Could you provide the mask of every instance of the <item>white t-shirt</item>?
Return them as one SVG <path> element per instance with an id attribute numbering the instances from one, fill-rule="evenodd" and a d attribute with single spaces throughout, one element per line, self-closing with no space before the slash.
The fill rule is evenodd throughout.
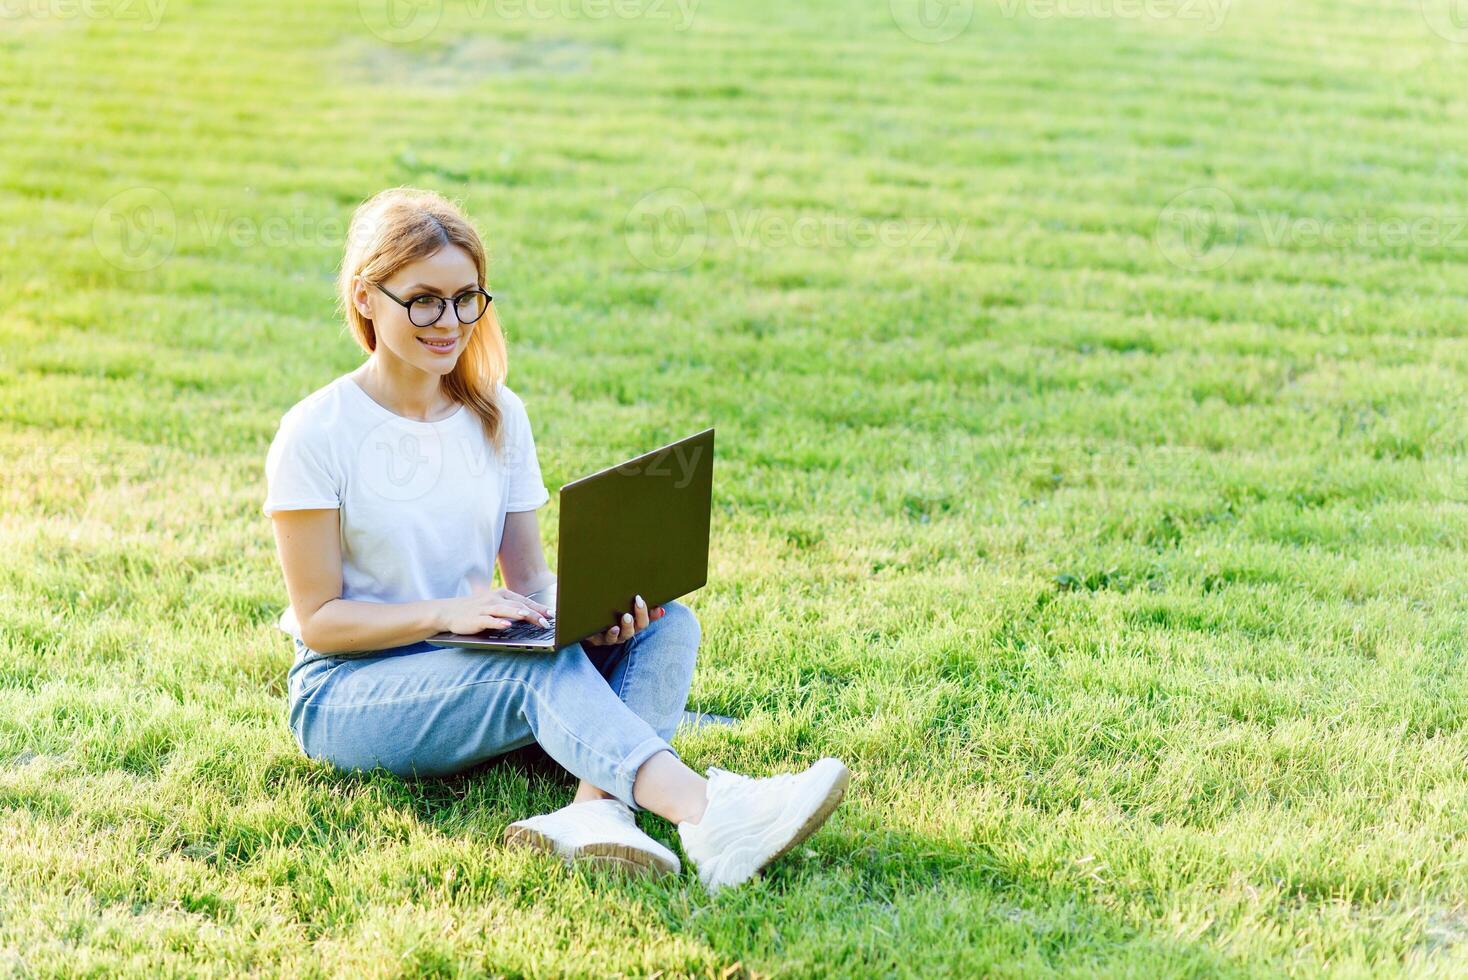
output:
<path id="1" fill-rule="evenodd" d="M 346 374 L 303 398 L 284 414 L 266 457 L 267 492 L 262 511 L 339 508 L 343 599 L 389 603 L 468 596 L 475 582 L 491 583 L 507 512 L 536 509 L 550 499 L 541 475 L 527 412 L 520 398 L 502 384 L 495 393 L 503 418 L 503 457 L 496 453 L 484 433 L 478 416 L 463 404 L 448 418 L 431 422 L 407 419 L 380 405 Z M 277 625 L 299 640 L 299 622 L 288 605 Z"/>

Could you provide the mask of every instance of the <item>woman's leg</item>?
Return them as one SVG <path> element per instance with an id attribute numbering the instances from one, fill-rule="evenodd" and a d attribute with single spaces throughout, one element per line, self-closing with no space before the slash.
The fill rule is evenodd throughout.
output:
<path id="1" fill-rule="evenodd" d="M 668 743 L 681 722 L 691 688 L 701 633 L 696 615 L 683 603 L 673 601 L 664 604 L 664 615 L 637 632 L 630 641 L 609 646 L 585 646 L 586 655 L 617 696 Z M 610 793 L 583 779 L 572 802 L 611 797 Z M 701 784 L 703 779 L 694 774 L 693 778 Z"/>
<path id="2" fill-rule="evenodd" d="M 665 738 L 621 700 L 578 643 L 547 654 L 494 654 L 420 644 L 373 656 L 296 665 L 290 674 L 290 725 L 307 756 L 325 758 L 343 769 L 385 768 L 401 775 L 443 775 L 534 741 L 568 770 L 634 808 L 644 808 L 674 822 L 704 885 L 714 889 L 746 880 L 811 834 L 831 813 L 845 791 L 850 772 L 835 758 L 823 758 L 802 773 L 755 779 L 710 767 L 708 782 L 684 765 Z M 631 661 L 620 675 L 623 691 L 642 689 Z M 665 730 L 673 711 L 664 704 Z"/>
<path id="3" fill-rule="evenodd" d="M 655 754 L 677 755 L 668 742 L 623 702 L 591 663 L 579 643 L 550 653 L 490 653 L 454 648 L 404 648 L 404 652 L 339 660 L 292 710 L 297 736 L 305 753 L 349 770 L 382 767 L 403 776 L 438 776 L 455 772 L 534 741 L 571 773 L 611 792 L 617 799 L 637 809 L 633 788 L 640 767 Z"/>

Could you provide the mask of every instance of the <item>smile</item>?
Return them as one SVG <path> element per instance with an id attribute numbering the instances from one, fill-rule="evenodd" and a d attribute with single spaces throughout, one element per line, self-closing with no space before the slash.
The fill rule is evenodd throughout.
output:
<path id="1" fill-rule="evenodd" d="M 417 337 L 418 341 L 431 350 L 437 353 L 448 353 L 453 351 L 456 346 L 458 338 L 449 338 L 441 340 L 431 340 L 421 337 Z"/>

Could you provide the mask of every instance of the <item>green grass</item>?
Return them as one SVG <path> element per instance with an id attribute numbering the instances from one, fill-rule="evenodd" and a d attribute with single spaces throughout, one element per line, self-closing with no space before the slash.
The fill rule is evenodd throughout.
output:
<path id="1" fill-rule="evenodd" d="M 1237 0 L 1217 31 L 1180 17 L 1046 15 L 1049 5 L 979 2 L 967 30 L 943 44 L 913 41 L 881 2 L 704 1 L 685 26 L 669 17 L 525 16 L 521 5 L 450 3 L 428 38 L 395 47 L 367 31 L 355 4 L 172 0 L 157 22 L 52 15 L 59 3 L 0 20 L 0 867 L 0 963 L 15 974 L 552 975 L 1461 975 L 1468 967 L 1468 680 L 1464 657 L 1468 235 L 1467 45 L 1439 37 L 1414 3 Z M 284 722 L 291 649 L 272 622 L 286 599 L 262 502 L 264 453 L 282 411 L 360 359 L 335 316 L 331 278 L 354 203 L 399 182 L 462 198 L 486 236 L 513 365 L 551 486 L 710 423 L 720 428 L 711 583 L 691 598 L 706 637 L 691 704 L 746 721 L 677 736 L 687 761 L 764 775 L 838 754 L 855 772 L 848 800 L 821 832 L 759 880 L 711 901 L 693 879 L 631 884 L 499 847 L 505 823 L 568 801 L 571 781 L 502 763 L 443 783 L 343 775 L 301 756 Z M 688 205 L 687 265 L 661 272 L 645 216 L 671 201 Z M 1390 228 L 1426 219 L 1405 244 Z"/>

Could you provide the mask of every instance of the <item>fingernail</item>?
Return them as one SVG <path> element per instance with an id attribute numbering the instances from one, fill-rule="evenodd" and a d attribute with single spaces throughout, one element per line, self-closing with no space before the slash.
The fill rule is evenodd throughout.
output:
<path id="1" fill-rule="evenodd" d="M 622 620 L 624 624 L 630 624 L 632 621 L 632 617 L 630 613 L 628 614 L 623 614 Z"/>
<path id="2" fill-rule="evenodd" d="M 610 634 L 614 636 L 619 633 L 619 628 L 615 626 L 610 629 Z"/>
<path id="3" fill-rule="evenodd" d="M 539 618 L 539 622 L 542 627 L 546 627 L 550 626 L 548 622 L 543 616 Z"/>
<path id="4" fill-rule="evenodd" d="M 643 599 L 639 594 L 636 598 L 636 605 L 640 608 L 644 608 L 645 604 Z"/>

